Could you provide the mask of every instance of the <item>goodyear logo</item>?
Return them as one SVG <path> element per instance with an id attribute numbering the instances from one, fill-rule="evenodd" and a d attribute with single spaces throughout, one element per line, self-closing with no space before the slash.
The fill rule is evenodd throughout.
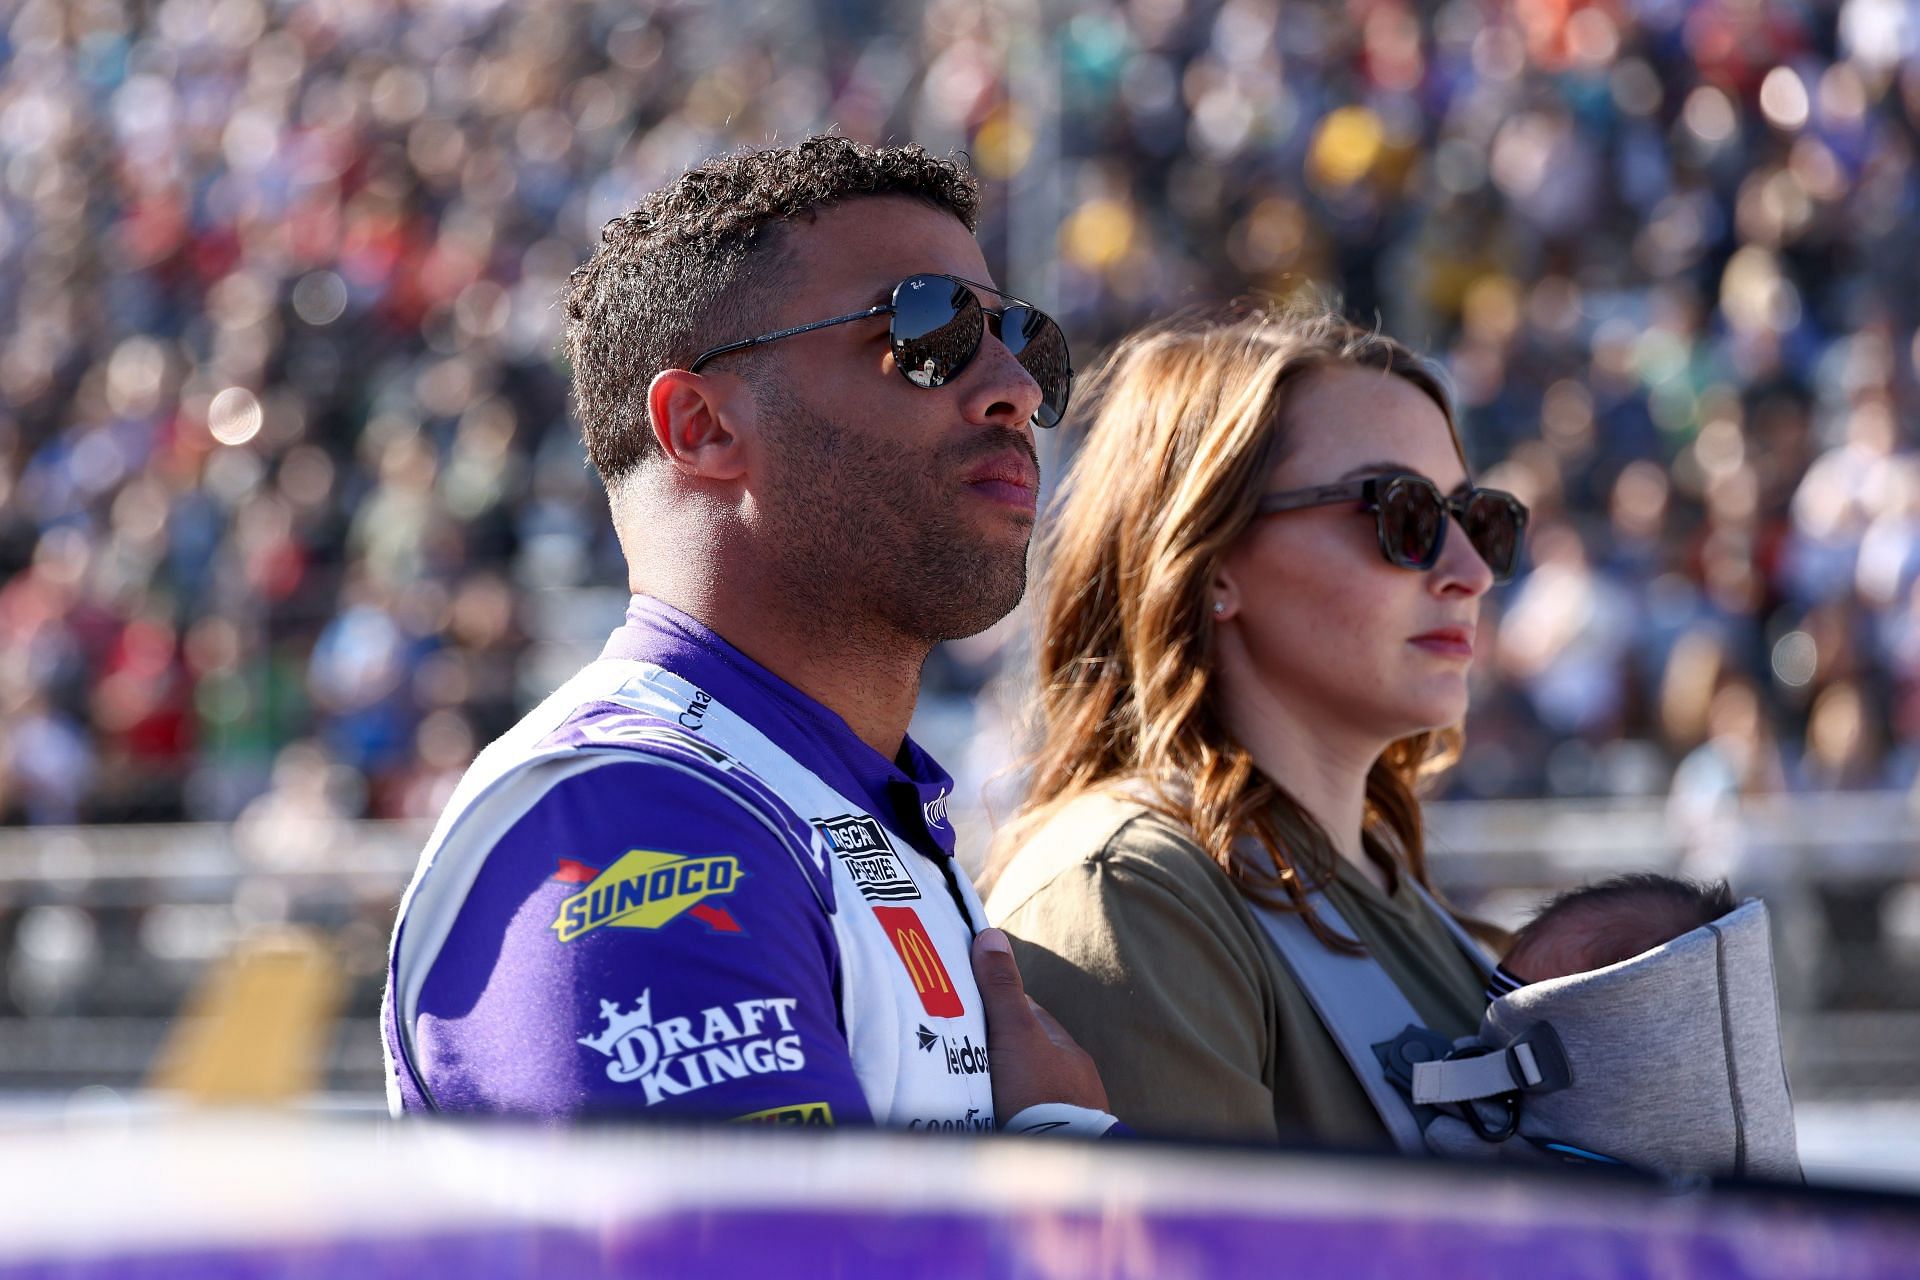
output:
<path id="1" fill-rule="evenodd" d="M 602 927 L 660 929 L 684 913 L 700 919 L 716 932 L 740 933 L 740 927 L 724 909 L 709 903 L 708 899 L 730 895 L 744 875 L 734 854 L 688 856 L 638 849 L 629 851 L 598 874 L 580 864 L 563 860 L 559 879 L 577 881 L 591 877 L 584 888 L 565 899 L 552 926 L 563 943 Z"/>
<path id="2" fill-rule="evenodd" d="M 735 1117 L 734 1123 L 817 1126 L 832 1126 L 834 1122 L 829 1102 L 813 1102 L 776 1107 Z"/>

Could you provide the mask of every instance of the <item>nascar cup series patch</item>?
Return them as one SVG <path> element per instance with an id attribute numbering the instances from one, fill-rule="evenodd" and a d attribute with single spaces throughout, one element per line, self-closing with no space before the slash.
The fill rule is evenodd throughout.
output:
<path id="1" fill-rule="evenodd" d="M 922 896 L 917 885 L 877 821 L 867 815 L 843 815 L 829 819 L 816 819 L 813 824 L 826 835 L 836 855 L 845 865 L 861 895 L 869 901 L 917 900 Z"/>
<path id="2" fill-rule="evenodd" d="M 563 858 L 553 879 L 569 883 L 584 883 L 585 887 L 564 899 L 551 926 L 564 943 L 603 927 L 660 929 L 684 914 L 701 921 L 711 932 L 739 934 L 744 930 L 726 909 L 707 900 L 730 895 L 745 875 L 736 856 L 729 854 L 690 856 L 638 849 L 628 851 L 603 871 Z"/>

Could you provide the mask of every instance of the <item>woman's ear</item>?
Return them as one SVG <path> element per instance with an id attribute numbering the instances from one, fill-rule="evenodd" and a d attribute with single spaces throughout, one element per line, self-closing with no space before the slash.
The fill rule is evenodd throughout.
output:
<path id="1" fill-rule="evenodd" d="M 1229 566 L 1223 566 L 1215 574 L 1209 586 L 1209 615 L 1214 622 L 1224 622 L 1236 616 L 1241 606 L 1241 596 L 1239 588 L 1239 575 Z"/>
<path id="2" fill-rule="evenodd" d="M 729 391 L 714 379 L 679 369 L 666 369 L 657 374 L 649 385 L 647 402 L 650 425 L 662 457 L 678 472 L 703 479 L 725 481 L 738 479 L 745 472 L 747 457 L 740 429 L 743 413 L 750 415 L 750 393 Z"/>

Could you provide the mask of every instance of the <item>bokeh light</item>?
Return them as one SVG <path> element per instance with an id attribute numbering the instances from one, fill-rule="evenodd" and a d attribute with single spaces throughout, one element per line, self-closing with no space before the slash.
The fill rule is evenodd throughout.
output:
<path id="1" fill-rule="evenodd" d="M 1805 126 L 1809 113 L 1809 98 L 1804 84 L 1792 67 L 1780 66 L 1769 71 L 1761 85 L 1759 99 L 1761 109 L 1770 123 L 1783 130 L 1795 131 Z"/>
<path id="2" fill-rule="evenodd" d="M 208 428 L 214 439 L 225 445 L 235 446 L 247 444 L 259 433 L 264 422 L 264 413 L 258 398 L 247 388 L 229 387 L 216 394 L 211 400 L 208 411 Z"/>

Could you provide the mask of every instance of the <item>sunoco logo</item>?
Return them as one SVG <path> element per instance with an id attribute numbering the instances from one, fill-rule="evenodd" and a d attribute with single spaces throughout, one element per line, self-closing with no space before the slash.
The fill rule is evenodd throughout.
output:
<path id="1" fill-rule="evenodd" d="M 647 850 L 630 850 L 603 871 L 564 859 L 555 878 L 573 882 L 588 881 L 585 888 L 562 901 L 557 917 L 550 926 L 565 943 L 601 927 L 659 929 L 686 912 L 720 933 L 741 933 L 740 925 L 723 909 L 705 900 L 731 894 L 744 874 L 735 855 L 723 854 L 694 857 Z"/>
<path id="2" fill-rule="evenodd" d="M 578 1043 L 608 1057 L 607 1077 L 620 1084 L 640 1083 L 649 1107 L 665 1098 L 691 1093 L 726 1081 L 760 1075 L 800 1071 L 807 1065 L 800 1036 L 794 1032 L 792 1014 L 797 1002 L 792 997 L 752 999 L 707 1008 L 697 1017 L 670 1017 L 655 1024 L 650 1009 L 650 991 L 644 991 L 632 1010 L 623 1012 L 616 1002 L 601 1000 L 600 1014 L 605 1026 L 597 1036 L 579 1038 Z"/>

